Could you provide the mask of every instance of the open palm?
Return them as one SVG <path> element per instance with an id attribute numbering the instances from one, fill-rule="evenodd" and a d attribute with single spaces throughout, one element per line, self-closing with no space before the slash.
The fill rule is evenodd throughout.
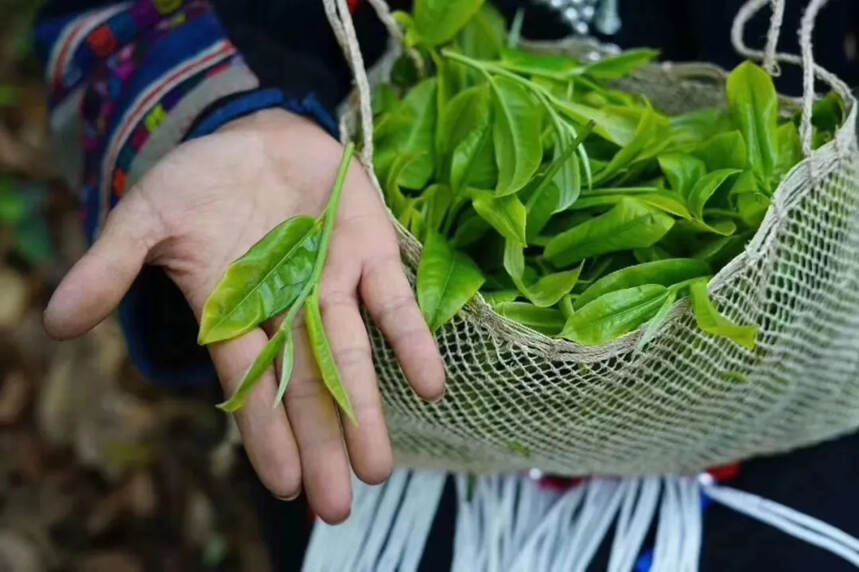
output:
<path id="1" fill-rule="evenodd" d="M 114 310 L 145 263 L 163 266 L 185 295 L 197 317 L 226 268 L 279 222 L 296 215 L 316 215 L 323 209 L 331 190 L 342 151 L 340 145 L 310 121 L 281 110 L 267 110 L 233 122 L 214 134 L 181 145 L 157 164 L 125 197 L 108 217 L 102 234 L 86 255 L 71 269 L 55 293 L 45 313 L 46 329 L 57 338 L 70 338 L 86 332 Z M 393 462 L 366 329 L 358 307 L 362 302 L 388 339 L 415 391 L 426 399 L 439 399 L 444 392 L 444 371 L 441 359 L 402 270 L 395 234 L 379 197 L 361 168 L 354 165 L 349 174 L 323 280 L 321 307 L 324 323 L 359 424 L 340 423 L 338 411 L 320 379 L 301 324 L 297 325 L 294 379 L 281 407 L 270 407 L 276 391 L 276 371 L 268 372 L 237 417 L 246 450 L 263 483 L 279 498 L 294 498 L 304 488 L 312 508 L 326 521 L 339 522 L 348 516 L 351 504 L 350 464 L 357 476 L 368 483 L 382 482 L 390 473 Z M 209 347 L 226 395 L 230 395 L 276 326 L 271 323 L 239 338 Z"/>

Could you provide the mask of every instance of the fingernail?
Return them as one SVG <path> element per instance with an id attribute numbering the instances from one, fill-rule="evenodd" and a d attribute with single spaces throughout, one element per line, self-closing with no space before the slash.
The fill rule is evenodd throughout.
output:
<path id="1" fill-rule="evenodd" d="M 441 402 L 444 398 L 446 394 L 446 391 L 442 391 L 440 395 L 428 401 L 431 403 L 435 404 Z"/>
<path id="2" fill-rule="evenodd" d="M 286 502 L 290 502 L 296 500 L 300 495 L 301 493 L 300 489 L 298 492 L 291 496 L 284 497 L 282 496 L 273 495 L 276 499 L 282 501 Z"/>

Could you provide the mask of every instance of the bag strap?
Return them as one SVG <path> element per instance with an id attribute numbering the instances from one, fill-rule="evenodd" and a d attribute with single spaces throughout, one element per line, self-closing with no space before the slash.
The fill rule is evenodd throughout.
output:
<path id="1" fill-rule="evenodd" d="M 360 158 L 367 170 L 372 170 L 373 154 L 373 117 L 371 99 L 371 92 L 366 70 L 351 15 L 346 0 L 323 0 L 324 8 L 333 31 L 342 49 L 353 74 L 359 101 L 361 127 L 363 144 Z M 387 25 L 396 24 L 383 0 L 375 0 L 370 3 L 378 11 L 382 6 L 388 17 L 381 20 Z"/>

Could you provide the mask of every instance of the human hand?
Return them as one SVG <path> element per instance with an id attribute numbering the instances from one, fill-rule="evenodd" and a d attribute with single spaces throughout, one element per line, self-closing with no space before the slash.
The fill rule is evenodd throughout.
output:
<path id="1" fill-rule="evenodd" d="M 230 123 L 216 133 L 182 144 L 153 167 L 112 211 L 98 240 L 64 278 L 45 311 L 45 328 L 57 339 L 76 337 L 91 329 L 115 309 L 145 263 L 160 265 L 181 289 L 199 320 L 205 302 L 227 268 L 278 223 L 295 215 L 319 215 L 328 200 L 342 153 L 341 146 L 311 121 L 282 110 L 266 110 Z M 338 410 L 321 381 L 302 324 L 296 325 L 295 370 L 283 404 L 272 410 L 277 385 L 276 371 L 267 372 L 236 418 L 249 458 L 262 481 L 275 496 L 288 500 L 298 495 L 303 485 L 312 508 L 325 522 L 341 522 L 351 509 L 351 467 L 359 478 L 371 484 L 383 482 L 391 473 L 393 460 L 367 334 L 359 309 L 359 299 L 389 340 L 413 389 L 424 399 L 436 400 L 444 394 L 444 366 L 402 269 L 396 237 L 381 200 L 362 168 L 355 164 L 348 175 L 322 285 L 321 304 L 324 325 L 359 423 L 340 422 Z M 239 338 L 208 346 L 226 395 L 230 395 L 277 326 L 268 324 Z"/>

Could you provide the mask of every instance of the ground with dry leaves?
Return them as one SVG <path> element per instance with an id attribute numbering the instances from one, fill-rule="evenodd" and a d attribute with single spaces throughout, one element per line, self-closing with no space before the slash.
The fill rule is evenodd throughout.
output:
<path id="1" fill-rule="evenodd" d="M 226 419 L 211 406 L 215 396 L 206 394 L 170 395 L 150 385 L 130 366 L 117 323 L 112 319 L 78 341 L 59 343 L 49 340 L 41 327 L 41 310 L 63 272 L 85 249 L 73 194 L 59 183 L 50 167 L 43 91 L 37 66 L 27 48 L 33 1 L 0 0 L 0 571 L 80 570 L 90 572 L 135 572 L 141 570 L 266 570 L 269 565 L 256 520 L 253 483 L 244 463 L 235 462 L 235 450 L 225 444 Z"/>

